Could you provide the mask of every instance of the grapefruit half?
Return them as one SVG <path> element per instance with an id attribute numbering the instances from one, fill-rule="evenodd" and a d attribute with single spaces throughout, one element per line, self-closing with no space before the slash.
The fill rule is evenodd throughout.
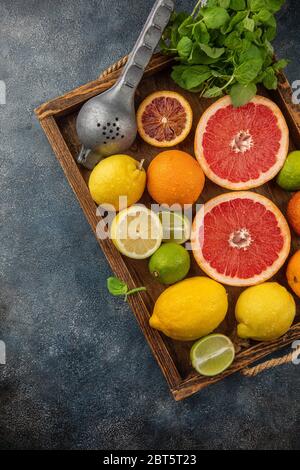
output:
<path id="1" fill-rule="evenodd" d="M 285 119 L 277 105 L 267 98 L 260 96 L 256 96 L 247 104 L 238 108 L 233 107 L 230 96 L 225 96 L 210 106 L 202 116 L 197 127 L 195 138 L 195 154 L 204 172 L 210 180 L 222 187 L 233 190 L 244 190 L 257 187 L 274 178 L 283 166 L 288 153 L 289 143 L 289 131 Z"/>
<path id="2" fill-rule="evenodd" d="M 193 223 L 192 240 L 192 247 L 195 258 L 200 267 L 207 275 L 221 283 L 233 286 L 250 286 L 264 282 L 272 277 L 282 266 L 289 255 L 291 240 L 290 231 L 286 220 L 278 208 L 267 198 L 255 193 L 245 191 L 228 193 L 219 196 L 207 202 L 197 214 Z"/>

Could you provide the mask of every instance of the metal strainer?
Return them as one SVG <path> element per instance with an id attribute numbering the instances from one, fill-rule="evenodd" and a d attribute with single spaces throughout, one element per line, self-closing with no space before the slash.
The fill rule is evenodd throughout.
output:
<path id="1" fill-rule="evenodd" d="M 139 37 L 130 55 L 124 70 L 115 85 L 110 89 L 86 102 L 78 114 L 76 126 L 79 139 L 83 146 L 76 161 L 91 170 L 103 157 L 123 152 L 129 148 L 136 138 L 137 128 L 134 101 L 135 92 L 141 80 L 145 70 L 159 42 L 163 32 L 168 23 L 174 7 L 174 0 L 156 0 L 155 4 Z"/>

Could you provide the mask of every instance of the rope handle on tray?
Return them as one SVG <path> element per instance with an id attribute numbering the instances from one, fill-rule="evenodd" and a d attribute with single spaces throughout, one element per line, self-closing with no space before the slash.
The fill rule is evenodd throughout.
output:
<path id="1" fill-rule="evenodd" d="M 239 372 L 241 373 L 241 374 L 247 377 L 254 377 L 263 372 L 272 368 L 282 365 L 287 364 L 292 362 L 295 356 L 300 353 L 300 347 L 298 347 L 298 348 L 294 350 L 286 355 L 280 358 L 278 358 L 272 359 L 253 367 L 247 367 Z"/>
<path id="2" fill-rule="evenodd" d="M 102 73 L 99 77 L 101 79 L 103 79 L 113 72 L 117 71 L 126 65 L 129 56 L 127 54 L 126 56 L 122 58 L 118 61 L 113 64 L 105 70 Z"/>

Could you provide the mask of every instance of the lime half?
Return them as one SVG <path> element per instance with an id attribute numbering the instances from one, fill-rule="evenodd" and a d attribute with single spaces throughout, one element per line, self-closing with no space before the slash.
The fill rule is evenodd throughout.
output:
<path id="1" fill-rule="evenodd" d="M 235 357 L 235 352 L 234 345 L 228 337 L 220 334 L 212 334 L 197 341 L 193 346 L 190 353 L 192 364 L 198 373 L 205 376 L 212 377 L 221 373 L 230 367 Z"/>
<path id="2" fill-rule="evenodd" d="M 163 227 L 163 242 L 173 242 L 179 244 L 183 244 L 190 239 L 191 233 L 191 224 L 187 217 L 179 213 L 175 212 L 168 211 L 164 211 L 159 213 L 159 217 Z"/>

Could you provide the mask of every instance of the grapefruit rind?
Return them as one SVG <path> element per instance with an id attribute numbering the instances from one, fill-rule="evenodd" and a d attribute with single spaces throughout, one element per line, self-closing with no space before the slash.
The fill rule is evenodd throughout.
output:
<path id="1" fill-rule="evenodd" d="M 198 124 L 195 135 L 195 155 L 204 172 L 209 179 L 218 185 L 224 188 L 237 191 L 255 188 L 260 186 L 274 178 L 282 168 L 285 162 L 289 148 L 289 130 L 283 114 L 277 105 L 267 98 L 256 95 L 251 101 L 251 103 L 267 106 L 273 112 L 277 119 L 277 123 L 281 133 L 280 147 L 277 156 L 277 161 L 267 172 L 261 173 L 260 177 L 256 179 L 251 179 L 246 182 L 234 182 L 220 177 L 212 170 L 207 162 L 204 154 L 203 141 L 204 136 L 207 125 L 210 119 L 218 110 L 226 107 L 232 105 L 230 96 L 226 96 L 218 100 L 209 107 L 202 115 Z"/>
<path id="2" fill-rule="evenodd" d="M 147 143 L 155 147 L 160 148 L 167 148 L 175 146 L 184 141 L 189 134 L 191 130 L 193 122 L 193 112 L 191 107 L 189 103 L 183 96 L 176 92 L 168 91 L 158 91 L 160 92 L 155 92 L 149 95 L 140 105 L 137 112 L 137 123 L 138 131 L 142 139 Z M 161 97 L 174 98 L 181 104 L 184 109 L 186 113 L 186 125 L 182 133 L 175 138 L 169 141 L 159 141 L 153 138 L 146 133 L 142 122 L 142 118 L 147 106 L 151 104 L 154 100 Z"/>
<path id="3" fill-rule="evenodd" d="M 223 284 L 231 286 L 240 286 L 242 287 L 256 285 L 265 282 L 274 276 L 284 264 L 289 255 L 291 246 L 291 233 L 287 221 L 279 209 L 272 201 L 265 197 L 255 193 L 245 191 L 239 192 L 226 193 L 216 197 L 204 204 L 204 210 L 200 210 L 196 215 L 193 224 L 191 240 L 192 249 L 195 259 L 202 271 L 215 280 Z M 283 247 L 275 263 L 260 274 L 247 279 L 242 279 L 238 277 L 232 277 L 221 274 L 210 265 L 204 258 L 202 252 L 202 240 L 198 238 L 201 232 L 205 215 L 211 211 L 216 206 L 224 202 L 239 198 L 250 199 L 262 204 L 275 215 L 283 237 L 284 242 Z"/>

